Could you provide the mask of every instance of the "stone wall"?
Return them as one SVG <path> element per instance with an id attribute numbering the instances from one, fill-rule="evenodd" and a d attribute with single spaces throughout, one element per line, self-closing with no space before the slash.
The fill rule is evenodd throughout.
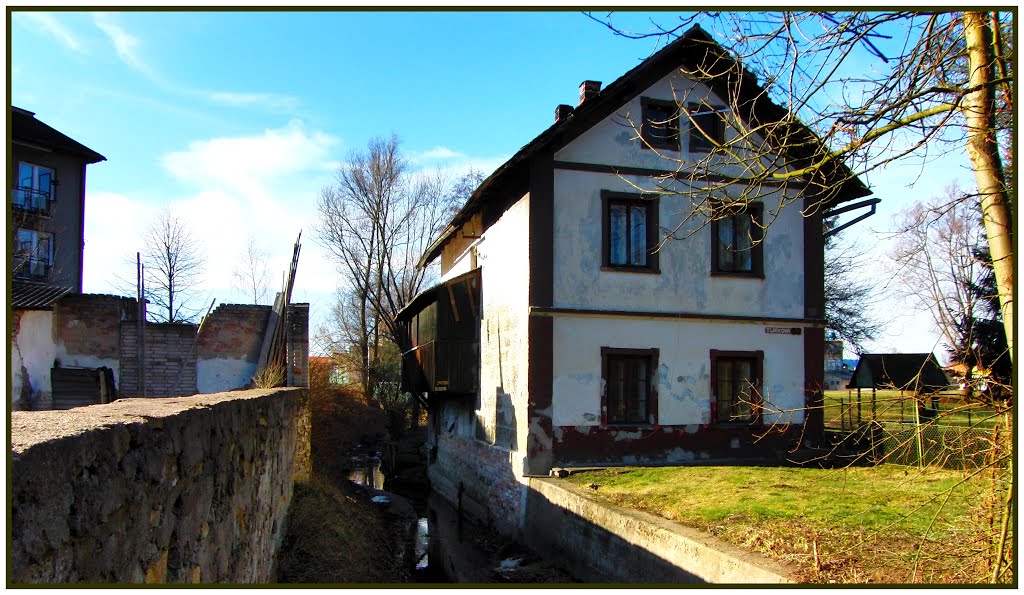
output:
<path id="1" fill-rule="evenodd" d="M 12 461 L 8 495 L 11 509 L 8 585 L 34 583 L 262 583 L 271 581 L 295 480 L 309 477 L 309 401 L 305 389 L 274 389 L 153 400 L 129 399 L 67 411 L 16 411 L 11 414 Z"/>

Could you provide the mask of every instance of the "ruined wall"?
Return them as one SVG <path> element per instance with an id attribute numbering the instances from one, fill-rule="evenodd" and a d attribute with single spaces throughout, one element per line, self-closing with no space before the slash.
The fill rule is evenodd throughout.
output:
<path id="1" fill-rule="evenodd" d="M 196 345 L 198 362 L 197 360 L 198 391 L 202 393 L 231 390 L 244 385 L 254 376 L 267 322 L 271 311 L 271 306 L 257 306 L 222 304 L 215 309 L 204 323 Z"/>
<path id="2" fill-rule="evenodd" d="M 10 367 L 11 385 L 11 406 L 12 410 L 30 409 L 37 406 L 48 406 L 52 399 L 51 368 L 56 357 L 57 349 L 52 333 L 53 313 L 49 311 L 13 311 L 11 315 L 10 325 L 12 334 Z"/>
<path id="3" fill-rule="evenodd" d="M 197 338 L 197 325 L 177 323 L 147 323 L 145 333 L 145 393 L 139 383 L 138 332 L 135 299 L 110 295 L 74 294 L 60 299 L 51 311 L 18 311 L 12 313 L 11 360 L 12 409 L 49 409 L 53 405 L 51 367 L 112 369 L 118 397 L 161 397 L 220 392 L 242 388 L 251 384 L 263 340 L 270 306 L 223 304 L 213 311 Z M 287 376 L 290 386 L 307 386 L 308 379 L 308 304 L 291 304 L 289 327 L 286 331 L 288 365 Z"/>
<path id="4" fill-rule="evenodd" d="M 193 347 L 196 337 L 197 325 L 185 323 L 147 323 L 145 330 L 145 397 L 183 396 L 197 393 L 196 352 Z M 119 397 L 139 397 L 144 395 L 138 386 L 136 322 L 123 322 L 121 337 L 121 351 L 122 381 L 118 386 Z"/>
<path id="5" fill-rule="evenodd" d="M 8 495 L 11 508 L 8 583 L 258 583 L 271 581 L 275 556 L 280 545 L 294 481 L 308 476 L 310 419 L 307 393 L 302 389 L 276 389 L 153 400 L 131 399 L 69 411 L 13 412 L 11 420 L 12 464 Z"/>

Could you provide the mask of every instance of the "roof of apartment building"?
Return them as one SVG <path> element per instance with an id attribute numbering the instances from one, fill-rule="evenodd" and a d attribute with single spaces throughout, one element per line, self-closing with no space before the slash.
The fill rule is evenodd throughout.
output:
<path id="1" fill-rule="evenodd" d="M 12 105 L 10 109 L 11 119 L 11 136 L 13 144 L 21 144 L 35 148 L 72 154 L 84 158 L 86 163 L 94 163 L 107 160 L 104 156 L 37 119 L 35 113 Z"/>

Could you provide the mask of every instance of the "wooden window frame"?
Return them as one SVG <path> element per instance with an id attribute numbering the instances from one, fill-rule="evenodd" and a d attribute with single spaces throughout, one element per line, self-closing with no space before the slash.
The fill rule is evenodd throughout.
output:
<path id="1" fill-rule="evenodd" d="M 602 190 L 601 194 L 602 204 L 602 243 L 601 270 L 605 271 L 660 274 L 659 250 L 654 249 L 658 246 L 660 200 L 657 194 L 638 194 L 615 192 Z M 621 204 L 632 206 L 643 205 L 646 209 L 646 238 L 647 242 L 646 253 L 646 265 L 616 264 L 611 264 L 611 233 L 610 210 L 612 206 Z M 631 255 L 633 251 L 630 245 L 630 234 L 627 233 L 627 255 Z"/>
<path id="2" fill-rule="evenodd" d="M 727 207 L 719 205 L 712 208 L 711 235 L 711 275 L 716 276 L 731 276 L 765 278 L 763 253 L 764 239 L 763 217 L 764 205 L 758 201 L 744 206 Z M 752 215 L 751 235 L 751 267 L 750 271 L 721 268 L 719 246 L 720 226 L 727 221 L 731 223 L 736 217 Z"/>
<path id="3" fill-rule="evenodd" d="M 658 149 L 680 151 L 680 120 L 679 116 L 680 108 L 675 101 L 641 97 L 641 107 L 642 117 L 640 134 L 642 141 L 642 149 Z M 671 116 L 660 125 L 661 119 L 656 120 L 651 110 L 667 111 Z M 669 133 L 667 137 L 653 134 L 654 127 L 665 128 Z"/>
<path id="4" fill-rule="evenodd" d="M 602 380 L 601 403 L 601 417 L 600 422 L 602 427 L 651 427 L 658 424 L 658 399 L 657 388 L 655 380 L 659 363 L 659 349 L 655 348 L 648 349 L 618 348 L 602 346 L 601 351 L 601 376 Z M 608 367 L 609 359 L 615 357 L 638 358 L 643 357 L 648 359 L 649 369 L 646 410 L 648 419 L 644 421 L 609 422 L 608 407 Z"/>
<path id="5" fill-rule="evenodd" d="M 728 110 L 723 106 L 716 106 L 700 103 L 687 103 L 687 110 L 689 126 L 688 139 L 688 152 L 693 153 L 709 154 L 714 150 L 716 144 L 721 145 L 725 143 L 725 121 L 721 114 Z"/>
<path id="6" fill-rule="evenodd" d="M 764 350 L 749 351 L 710 350 L 711 370 L 710 374 L 711 396 L 711 424 L 715 426 L 758 426 L 763 425 L 763 398 L 762 394 L 764 383 Z M 718 391 L 718 362 L 723 359 L 728 360 L 734 360 L 745 359 L 753 361 L 752 372 L 755 379 L 754 387 L 755 395 L 751 402 L 751 419 L 747 421 L 720 421 L 718 413 L 719 404 Z"/>

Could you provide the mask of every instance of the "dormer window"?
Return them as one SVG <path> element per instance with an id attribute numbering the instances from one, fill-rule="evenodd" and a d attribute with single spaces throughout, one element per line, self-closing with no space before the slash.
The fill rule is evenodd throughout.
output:
<path id="1" fill-rule="evenodd" d="M 711 153 L 715 146 L 725 144 L 725 122 L 724 115 L 726 108 L 709 106 L 705 104 L 691 103 L 686 107 L 690 124 L 689 141 L 689 153 Z"/>
<path id="2" fill-rule="evenodd" d="M 679 107 L 675 102 L 641 97 L 642 119 L 641 135 L 644 148 L 663 149 L 676 151 L 680 150 L 679 137 Z"/>
<path id="3" fill-rule="evenodd" d="M 17 184 L 12 193 L 12 206 L 28 212 L 49 214 L 52 197 L 52 186 L 54 179 L 54 171 L 49 168 L 24 162 L 19 162 Z"/>

